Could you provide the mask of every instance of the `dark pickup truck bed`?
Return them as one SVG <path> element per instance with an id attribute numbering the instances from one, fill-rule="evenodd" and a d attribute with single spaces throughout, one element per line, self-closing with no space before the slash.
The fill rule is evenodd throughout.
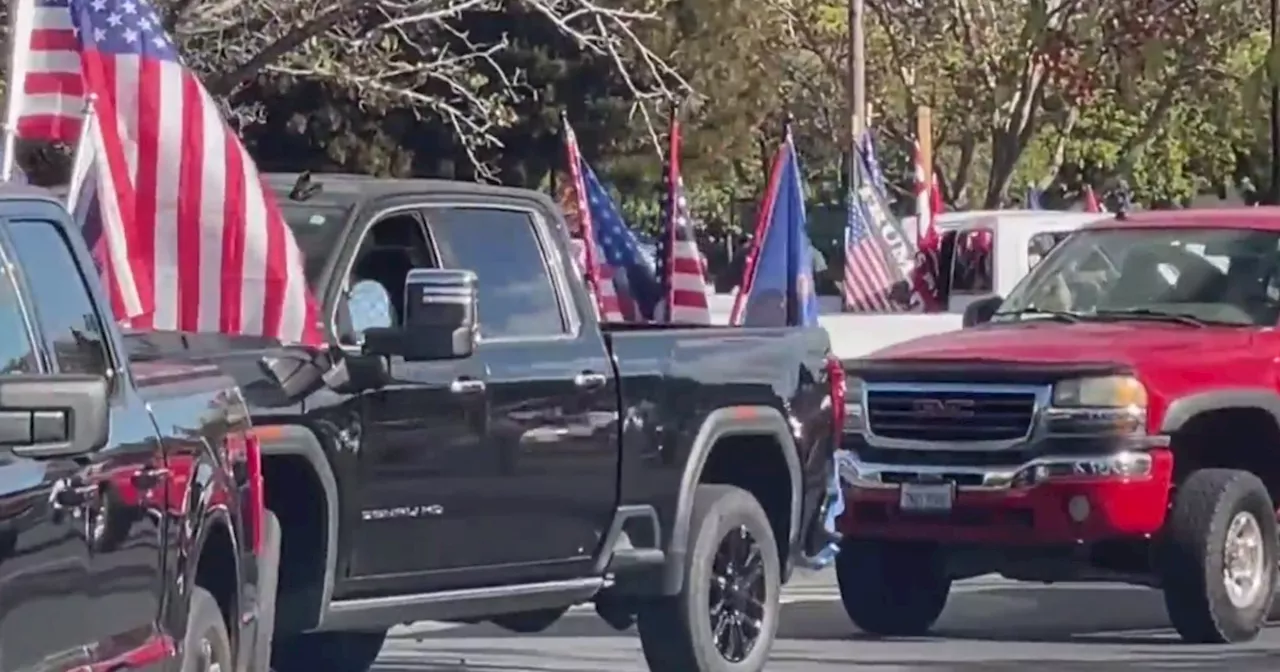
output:
<path id="1" fill-rule="evenodd" d="M 601 326 L 569 255 L 564 225 L 550 200 L 535 192 L 458 183 L 320 176 L 317 188 L 295 189 L 295 175 L 272 178 L 307 262 L 308 276 L 321 300 L 332 349 L 318 355 L 299 349 L 227 347 L 212 336 L 181 343 L 191 358 L 214 361 L 241 382 L 264 453 L 268 505 L 281 519 L 285 539 L 273 665 L 278 672 L 363 671 L 371 665 L 390 626 L 420 620 L 490 620 L 519 633 L 545 629 L 572 605 L 593 600 L 602 616 L 621 629 L 637 621 L 646 656 L 654 670 L 761 670 L 777 626 L 780 587 L 794 566 L 828 543 L 819 526 L 839 418 L 831 401 L 838 368 L 823 330 Z M 414 323 L 418 290 L 460 275 L 454 269 L 469 269 L 475 276 L 450 290 L 477 302 L 479 338 L 455 342 L 444 356 L 421 353 L 443 327 Z M 369 281 L 386 296 L 370 305 Z M 145 346 L 172 351 L 173 341 Z"/>

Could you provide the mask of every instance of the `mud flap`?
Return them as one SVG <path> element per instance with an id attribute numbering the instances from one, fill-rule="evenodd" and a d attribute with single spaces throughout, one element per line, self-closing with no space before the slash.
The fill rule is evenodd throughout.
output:
<path id="1" fill-rule="evenodd" d="M 281 527 L 275 514 L 268 510 L 264 519 L 263 550 L 257 559 L 258 593 L 258 610 L 254 637 L 247 648 L 250 654 L 243 672 L 269 672 L 271 649 L 274 631 L 282 537 Z"/>

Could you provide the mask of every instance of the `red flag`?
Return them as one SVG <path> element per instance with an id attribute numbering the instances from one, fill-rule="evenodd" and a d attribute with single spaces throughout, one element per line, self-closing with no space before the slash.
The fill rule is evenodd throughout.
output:
<path id="1" fill-rule="evenodd" d="M 270 191 L 262 186 L 257 168 L 194 73 L 185 68 L 153 8 L 141 0 L 38 0 L 30 73 L 23 85 L 22 109 L 35 111 L 19 129 L 28 137 L 68 141 L 68 129 L 77 128 L 86 96 L 93 96 L 94 117 L 88 152 L 92 150 L 108 258 L 104 266 L 117 317 L 137 328 L 270 336 L 287 342 L 321 343 L 314 300 L 305 284 L 300 253 Z M 57 101 L 38 100 L 52 85 L 58 92 Z M 70 74 L 79 68 L 82 88 L 76 90 Z"/>
<path id="2" fill-rule="evenodd" d="M 923 300 L 925 313 L 941 309 L 938 280 L 941 270 L 940 250 L 941 240 L 934 221 L 935 214 L 943 209 L 940 189 L 935 174 L 932 181 L 927 181 L 927 171 L 922 159 L 918 142 L 914 154 L 915 176 L 915 188 L 917 208 L 917 263 L 911 279 L 913 288 Z"/>
<path id="3" fill-rule="evenodd" d="M 1094 213 L 1099 213 L 1104 212 L 1098 199 L 1091 185 L 1085 185 L 1084 190 L 1084 208 L 1085 212 Z"/>

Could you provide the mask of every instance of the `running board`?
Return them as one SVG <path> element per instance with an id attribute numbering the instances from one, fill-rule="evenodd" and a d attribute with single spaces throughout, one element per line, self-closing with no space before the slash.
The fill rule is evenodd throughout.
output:
<path id="1" fill-rule="evenodd" d="M 381 630 L 395 624 L 427 620 L 463 620 L 502 614 L 562 608 L 589 601 L 605 586 L 604 578 L 593 577 L 574 580 L 456 590 L 433 593 L 335 601 L 330 605 L 317 630 L 346 631 Z"/>

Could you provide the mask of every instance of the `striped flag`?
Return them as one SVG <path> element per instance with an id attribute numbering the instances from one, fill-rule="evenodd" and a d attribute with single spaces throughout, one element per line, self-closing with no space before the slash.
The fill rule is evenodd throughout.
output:
<path id="1" fill-rule="evenodd" d="M 153 8 L 143 0 L 38 0 L 31 42 L 32 51 L 20 106 L 24 137 L 68 141 L 79 133 L 84 100 L 91 96 L 94 120 L 90 137 L 107 248 L 113 308 L 135 328 L 268 336 L 288 342 L 320 343 L 315 304 L 305 283 L 299 251 L 270 191 L 263 187 L 257 168 L 196 76 L 186 69 Z M 82 78 L 78 89 L 70 75 L 78 66 Z"/>
<path id="2" fill-rule="evenodd" d="M 924 162 L 918 141 L 915 146 L 914 159 L 915 192 L 917 209 L 916 234 L 917 262 L 911 278 L 914 292 L 923 299 L 922 309 L 928 313 L 941 308 L 942 298 L 939 294 L 939 276 L 941 269 L 941 238 L 935 223 L 935 217 L 942 208 L 941 192 L 935 173 L 930 180 L 932 172 Z"/>
<path id="3" fill-rule="evenodd" d="M 658 278 L 660 285 L 660 308 L 654 318 L 668 323 L 711 324 L 707 295 L 707 287 L 703 271 L 701 255 L 698 249 L 688 209 L 680 166 L 681 132 L 674 108 L 671 115 L 668 155 L 664 172 L 664 194 L 662 206 L 663 229 L 657 243 L 656 261 Z"/>
<path id="4" fill-rule="evenodd" d="M 35 138 L 74 144 L 81 136 L 81 120 L 87 101 L 86 83 L 81 71 L 81 47 L 76 35 L 68 0 L 37 0 L 33 2 L 21 0 L 11 3 L 15 24 L 15 35 L 27 34 L 28 57 L 16 59 L 14 75 L 21 79 L 22 95 L 19 100 L 17 132 L 20 137 Z"/>
<path id="5" fill-rule="evenodd" d="M 847 217 L 845 236 L 845 254 L 843 291 L 845 308 L 854 312 L 901 312 L 907 309 L 905 305 L 891 297 L 893 287 L 903 280 L 900 272 L 888 263 L 878 237 L 872 229 L 869 215 L 865 207 L 866 199 L 874 197 L 869 186 L 863 185 L 858 193 L 851 193 L 848 198 Z"/>
<path id="6" fill-rule="evenodd" d="M 586 282 L 597 303 L 598 317 L 604 322 L 642 322 L 651 314 L 656 299 L 657 282 L 652 268 L 644 258 L 637 239 L 626 225 L 605 188 L 583 157 L 572 128 L 565 122 L 563 127 L 569 170 L 571 196 L 565 210 L 577 235 L 583 240 L 582 255 Z"/>

